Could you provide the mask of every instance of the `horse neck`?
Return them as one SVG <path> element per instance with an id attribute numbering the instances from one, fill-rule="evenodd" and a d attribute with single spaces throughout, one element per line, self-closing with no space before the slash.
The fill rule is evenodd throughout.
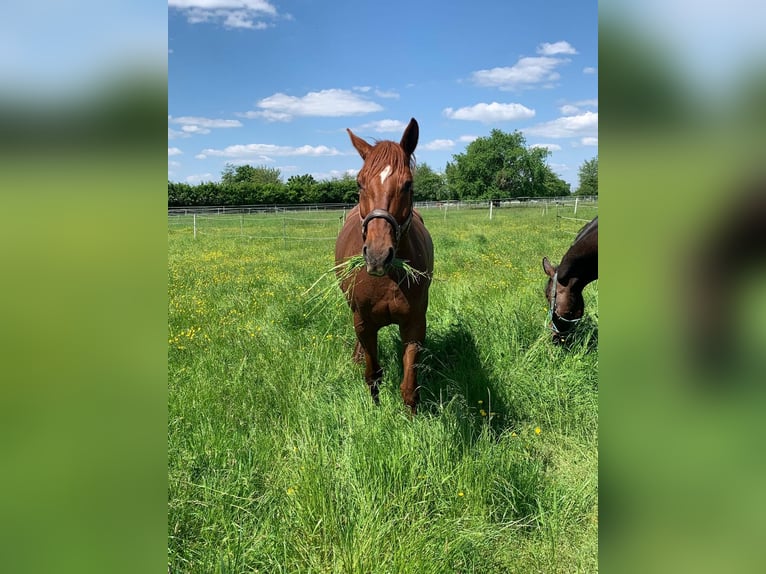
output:
<path id="1" fill-rule="evenodd" d="M 597 253 L 588 249 L 577 249 L 574 245 L 566 254 L 558 268 L 559 272 L 559 277 L 565 277 L 567 281 L 567 286 L 573 291 L 581 291 L 588 284 L 596 279 L 598 275 L 598 268 Z"/>
<path id="2" fill-rule="evenodd" d="M 411 247 L 410 236 L 415 217 L 412 206 L 411 205 L 410 210 L 411 215 L 407 228 L 403 230 L 396 249 L 396 256 L 402 259 L 407 259 L 407 257 L 411 252 Z"/>

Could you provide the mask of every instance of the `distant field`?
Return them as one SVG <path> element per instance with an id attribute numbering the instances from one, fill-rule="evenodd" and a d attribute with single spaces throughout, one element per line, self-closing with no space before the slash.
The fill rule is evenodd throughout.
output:
<path id="1" fill-rule="evenodd" d="M 434 240 L 436 259 L 420 378 L 422 406 L 411 421 L 399 395 L 400 348 L 396 326 L 381 331 L 379 357 L 385 371 L 378 408 L 373 405 L 363 379 L 363 368 L 351 362 L 354 337 L 350 313 L 328 271 L 334 264 L 333 252 L 342 212 L 197 217 L 195 239 L 192 216 L 169 217 L 169 296 L 168 561 L 171 572 L 342 572 L 346 573 L 597 572 L 598 514 L 598 281 L 585 289 L 586 316 L 568 350 L 551 345 L 545 323 L 543 255 L 558 263 L 583 222 L 557 218 L 555 209 L 531 208 L 496 209 L 490 222 L 487 210 L 423 211 Z M 594 207 L 580 207 L 575 218 L 590 219 L 598 213 Z"/>

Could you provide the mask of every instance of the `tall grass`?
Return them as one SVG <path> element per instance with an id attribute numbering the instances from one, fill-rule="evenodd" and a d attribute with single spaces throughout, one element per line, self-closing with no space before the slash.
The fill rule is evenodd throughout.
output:
<path id="1" fill-rule="evenodd" d="M 168 559 L 171 572 L 593 572 L 597 570 L 597 283 L 586 289 L 586 318 L 567 349 L 551 345 L 545 325 L 543 254 L 558 262 L 580 226 L 535 209 L 496 210 L 490 222 L 485 211 L 423 214 L 434 239 L 436 260 L 420 376 L 422 405 L 417 416 L 410 419 L 399 395 L 401 346 L 395 326 L 380 331 L 380 359 L 385 371 L 378 408 L 372 404 L 360 367 L 351 361 L 354 338 L 350 315 L 338 287 L 328 289 L 319 306 L 309 289 L 333 264 L 334 241 L 257 240 L 257 221 L 248 233 L 238 234 L 242 221 L 231 227 L 208 227 L 194 239 L 189 225 L 171 225 L 169 232 L 169 494 Z M 314 233 L 333 236 L 338 226 L 332 221 Z"/>

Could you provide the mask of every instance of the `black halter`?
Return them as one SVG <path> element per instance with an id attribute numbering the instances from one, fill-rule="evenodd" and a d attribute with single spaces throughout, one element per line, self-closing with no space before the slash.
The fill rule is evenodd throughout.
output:
<path id="1" fill-rule="evenodd" d="M 556 307 L 558 276 L 558 271 L 556 271 L 552 279 L 551 291 L 551 299 L 548 317 L 549 326 L 552 331 L 557 334 L 563 334 L 556 325 L 554 319 L 560 321 L 570 324 L 573 326 L 577 324 L 583 317 L 572 319 L 567 319 L 558 315 L 555 311 Z"/>
<path id="2" fill-rule="evenodd" d="M 374 209 L 368 213 L 368 215 L 362 219 L 362 234 L 363 240 L 366 240 L 367 232 L 367 226 L 371 220 L 378 218 L 386 220 L 393 227 L 395 238 L 395 243 L 398 244 L 403 233 L 406 232 L 411 222 L 413 210 L 411 208 L 409 214 L 404 223 L 400 225 L 396 220 L 391 213 L 383 209 Z"/>

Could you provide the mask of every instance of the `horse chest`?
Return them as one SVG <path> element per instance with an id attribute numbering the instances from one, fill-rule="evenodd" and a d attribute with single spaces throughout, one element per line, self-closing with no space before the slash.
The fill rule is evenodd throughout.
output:
<path id="1" fill-rule="evenodd" d="M 352 305 L 361 315 L 380 325 L 395 323 L 400 323 L 408 317 L 412 310 L 408 293 L 395 282 L 388 279 L 383 280 L 377 279 L 380 284 L 373 289 L 368 289 L 356 293 Z"/>

